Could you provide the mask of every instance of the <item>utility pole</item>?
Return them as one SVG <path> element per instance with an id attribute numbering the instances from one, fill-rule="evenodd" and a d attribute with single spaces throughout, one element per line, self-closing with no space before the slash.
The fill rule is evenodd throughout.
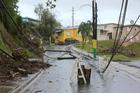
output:
<path id="1" fill-rule="evenodd" d="M 97 2 L 94 0 L 92 2 L 92 14 L 93 12 L 92 17 L 93 21 L 92 24 L 92 28 L 93 32 L 92 30 L 93 34 L 92 40 L 93 48 L 92 46 L 93 50 L 93 58 L 96 59 L 97 49 Z"/>
<path id="2" fill-rule="evenodd" d="M 74 27 L 74 11 L 75 11 L 73 6 L 72 9 L 72 27 Z"/>

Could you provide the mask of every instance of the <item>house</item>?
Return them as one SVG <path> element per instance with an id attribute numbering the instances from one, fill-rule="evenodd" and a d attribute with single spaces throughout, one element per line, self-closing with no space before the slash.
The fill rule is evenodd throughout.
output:
<path id="1" fill-rule="evenodd" d="M 115 37 L 113 33 L 114 33 L 116 29 L 115 29 L 117 26 L 117 24 L 113 23 L 107 23 L 105 24 L 98 24 L 97 29 L 97 40 L 110 40 L 115 38 L 113 37 Z"/>
<path id="2" fill-rule="evenodd" d="M 66 43 L 64 42 L 68 39 L 73 39 L 78 41 L 82 41 L 82 37 L 81 33 L 78 33 L 78 26 L 74 26 L 76 27 L 71 28 L 73 27 L 68 27 L 61 29 L 57 29 L 55 32 L 56 39 L 55 40 L 56 43 Z M 109 23 L 105 24 L 98 24 L 97 29 L 97 40 L 110 40 L 114 38 L 113 34 L 115 30 L 115 27 L 117 27 L 117 24 L 113 23 Z M 91 34 L 92 36 L 92 31 Z"/>
<path id="3" fill-rule="evenodd" d="M 24 22 L 31 22 L 37 24 L 39 24 L 39 21 L 38 20 L 27 17 L 23 17 L 22 20 Z"/>
<path id="4" fill-rule="evenodd" d="M 76 41 L 80 41 L 78 42 L 82 41 L 82 37 L 80 32 L 78 32 L 78 27 L 65 27 L 67 28 L 58 29 L 55 31 L 55 35 L 56 39 L 55 37 L 55 43 L 59 44 L 63 44 L 68 42 L 66 41 L 70 42 L 69 41 L 75 42 Z"/>
<path id="5" fill-rule="evenodd" d="M 128 41 L 128 44 L 129 42 L 140 42 L 140 33 L 137 36 L 135 36 L 137 32 L 137 33 L 140 32 L 140 25 L 135 25 L 133 28 L 130 34 L 128 36 L 127 38 L 126 41 Z M 121 38 L 123 40 L 129 32 L 130 31 L 133 25 L 125 25 L 123 29 L 122 35 Z M 133 39 L 130 40 L 130 41 L 128 41 L 130 38 L 134 37 Z M 114 31 L 114 35 L 116 33 L 116 30 Z M 117 28 L 114 28 L 117 29 Z M 135 36 L 135 37 L 134 36 Z"/>
<path id="6" fill-rule="evenodd" d="M 97 29 L 97 40 L 111 40 L 115 39 L 115 36 L 117 28 L 118 25 L 114 23 L 108 23 L 104 24 L 98 24 Z M 78 26 L 73 28 L 71 27 L 69 27 L 57 30 L 56 32 L 57 34 L 56 33 L 57 39 L 56 37 L 56 42 L 60 42 L 65 43 L 65 42 L 67 39 L 71 39 L 79 41 L 82 41 L 82 38 L 81 33 L 78 33 Z M 128 37 L 128 39 L 133 37 L 136 33 L 140 31 L 140 25 L 135 25 L 132 30 L 132 31 Z M 133 26 L 131 25 L 125 25 L 123 29 L 122 38 L 123 40 L 124 38 L 127 34 L 131 28 Z M 136 37 L 130 40 L 130 42 L 140 42 L 140 32 Z M 91 34 L 92 36 L 92 31 Z"/>
<path id="7" fill-rule="evenodd" d="M 97 39 L 100 40 L 108 40 L 115 39 L 115 36 L 117 28 L 118 25 L 114 23 L 108 23 L 106 24 L 98 24 L 97 29 L 98 29 L 97 34 Z M 129 36 L 128 36 L 126 41 L 134 36 L 136 36 L 134 35 L 140 31 L 140 25 L 135 25 L 132 30 Z M 130 30 L 133 25 L 131 24 L 129 25 L 124 25 L 123 32 L 121 37 L 122 41 Z M 140 32 L 138 35 L 129 41 L 130 42 L 140 42 Z"/>

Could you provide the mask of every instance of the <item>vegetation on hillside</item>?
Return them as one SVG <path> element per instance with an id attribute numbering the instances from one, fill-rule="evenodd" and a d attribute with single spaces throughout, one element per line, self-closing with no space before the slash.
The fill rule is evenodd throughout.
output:
<path id="1" fill-rule="evenodd" d="M 28 59 L 31 57 L 36 58 L 34 57 L 41 58 L 42 58 L 43 50 L 43 44 L 49 40 L 48 38 L 51 37 L 55 28 L 58 24 L 60 26 L 59 22 L 55 19 L 55 16 L 51 13 L 49 9 L 51 9 L 55 7 L 55 1 L 57 0 L 46 0 L 46 8 L 43 7 L 41 11 L 38 10 L 37 12 L 41 12 L 40 19 L 35 22 L 28 20 L 30 21 L 23 21 L 22 18 L 19 13 L 17 4 L 18 0 L 0 0 L 0 83 L 1 81 L 1 80 L 9 78 L 10 79 L 14 78 L 17 75 L 26 75 L 35 71 L 39 70 L 40 68 L 44 68 L 50 66 L 46 64 L 41 62 L 30 62 Z"/>
<path id="2" fill-rule="evenodd" d="M 16 5 L 18 1 L 19 0 L 1 0 L 0 2 L 1 6 L 0 11 L 0 16 L 1 36 L 1 49 L 10 53 L 14 50 L 18 48 L 22 48 L 26 50 L 27 50 L 27 54 L 29 54 L 34 55 L 32 54 L 40 55 L 41 51 L 40 49 L 41 43 L 41 42 L 47 42 L 52 37 L 53 33 L 53 32 L 57 26 L 61 26 L 59 22 L 55 19 L 55 16 L 51 13 L 49 9 L 51 9 L 55 7 L 55 4 L 56 0 L 46 0 L 46 9 L 45 6 L 44 8 L 42 4 L 38 5 L 39 6 L 35 8 L 35 12 L 39 17 L 38 23 L 35 23 L 31 21 L 25 22 L 23 21 L 21 16 L 19 15 L 18 6 Z M 10 50 L 11 52 L 8 51 Z M 6 37 L 8 38 L 5 38 Z M 43 38 L 43 41 L 42 40 Z"/>

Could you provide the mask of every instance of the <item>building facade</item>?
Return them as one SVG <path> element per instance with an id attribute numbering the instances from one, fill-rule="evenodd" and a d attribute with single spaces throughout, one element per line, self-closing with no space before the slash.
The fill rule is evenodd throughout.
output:
<path id="1" fill-rule="evenodd" d="M 109 23 L 105 24 L 98 24 L 97 29 L 97 40 L 111 40 L 115 39 L 115 36 L 117 28 L 118 25 L 114 23 Z M 81 33 L 78 33 L 78 27 L 73 27 L 75 28 L 69 27 L 68 28 L 64 28 L 60 30 L 57 31 L 57 35 L 56 42 L 61 42 L 59 41 L 64 42 L 65 42 L 66 39 L 74 39 L 80 41 L 82 41 L 82 38 Z M 140 25 L 135 25 L 132 30 L 126 41 L 131 38 L 133 37 L 135 37 L 128 42 L 140 42 L 140 33 L 136 36 L 134 35 L 140 31 Z M 133 25 L 125 25 L 123 29 L 123 33 L 122 34 L 121 39 L 122 41 L 130 30 L 132 26 Z M 92 36 L 92 31 L 91 34 Z"/>
<path id="2" fill-rule="evenodd" d="M 56 36 L 55 41 L 55 43 L 60 44 L 58 43 L 63 43 L 61 44 L 66 43 L 66 40 L 77 41 L 81 42 L 82 41 L 82 37 L 80 32 L 78 32 L 78 27 L 73 27 L 75 28 L 69 27 L 68 28 L 64 28 L 56 30 L 55 33 L 55 38 Z"/>
<path id="3" fill-rule="evenodd" d="M 129 42 L 140 42 L 140 33 L 137 32 L 140 32 L 140 25 L 136 25 L 133 28 L 131 32 L 128 36 L 126 40 L 127 43 L 129 43 Z M 123 32 L 122 32 L 121 40 L 124 40 L 125 37 L 126 37 L 126 36 L 129 32 L 130 31 L 133 25 L 125 25 L 123 29 Z M 133 39 L 130 39 L 130 38 L 135 37 Z M 115 35 L 116 31 L 114 32 Z M 115 29 L 117 29 L 116 27 Z M 137 36 L 135 36 L 137 34 Z M 138 34 L 137 33 L 138 33 Z M 130 39 L 130 40 L 129 39 Z M 129 41 L 128 41 L 129 40 Z"/>
<path id="4" fill-rule="evenodd" d="M 114 39 L 114 33 L 116 29 L 115 29 L 117 26 L 117 24 L 113 23 L 108 23 L 106 24 L 98 24 L 97 29 L 97 39 L 100 40 L 110 40 Z"/>

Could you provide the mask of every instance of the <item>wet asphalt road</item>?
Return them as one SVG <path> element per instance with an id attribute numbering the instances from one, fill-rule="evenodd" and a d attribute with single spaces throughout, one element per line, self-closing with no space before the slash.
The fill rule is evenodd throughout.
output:
<path id="1" fill-rule="evenodd" d="M 45 71 L 43 75 L 28 88 L 23 92 L 26 93 L 140 93 L 140 78 L 132 76 L 131 74 L 127 73 L 123 70 L 121 70 L 119 66 L 117 67 L 110 67 L 109 69 L 103 76 L 96 72 L 94 68 L 92 68 L 91 80 L 91 84 L 87 86 L 81 86 L 77 87 L 77 81 L 72 79 L 76 74 L 74 73 L 76 69 L 75 66 L 75 60 L 57 60 L 53 59 L 48 61 L 50 62 L 48 63 L 52 64 L 52 67 L 51 67 Z M 64 53 L 48 53 L 49 55 L 50 56 L 54 58 L 63 54 Z M 133 65 L 135 64 L 136 65 L 140 63 L 135 62 Z M 135 69 L 139 70 L 139 68 L 137 68 Z M 64 56 L 68 56 L 70 55 L 66 55 Z M 129 65 L 129 64 L 130 63 L 126 64 Z M 63 49 L 62 47 L 61 49 Z"/>
<path id="2" fill-rule="evenodd" d="M 75 63 L 75 61 L 73 60 L 60 60 L 62 61 L 51 60 L 49 63 L 53 65 L 53 66 L 48 69 L 45 71 L 44 72 L 44 73 L 31 87 L 24 92 L 25 93 L 76 93 L 74 89 L 75 88 L 72 88 L 71 82 L 72 70 Z M 52 57 L 56 57 L 54 56 L 58 55 L 56 56 L 61 55 L 61 53 L 57 54 L 56 52 Z"/>
<path id="3" fill-rule="evenodd" d="M 140 70 L 140 60 L 136 61 L 128 62 L 119 62 L 122 64 L 132 67 L 139 68 Z"/>

